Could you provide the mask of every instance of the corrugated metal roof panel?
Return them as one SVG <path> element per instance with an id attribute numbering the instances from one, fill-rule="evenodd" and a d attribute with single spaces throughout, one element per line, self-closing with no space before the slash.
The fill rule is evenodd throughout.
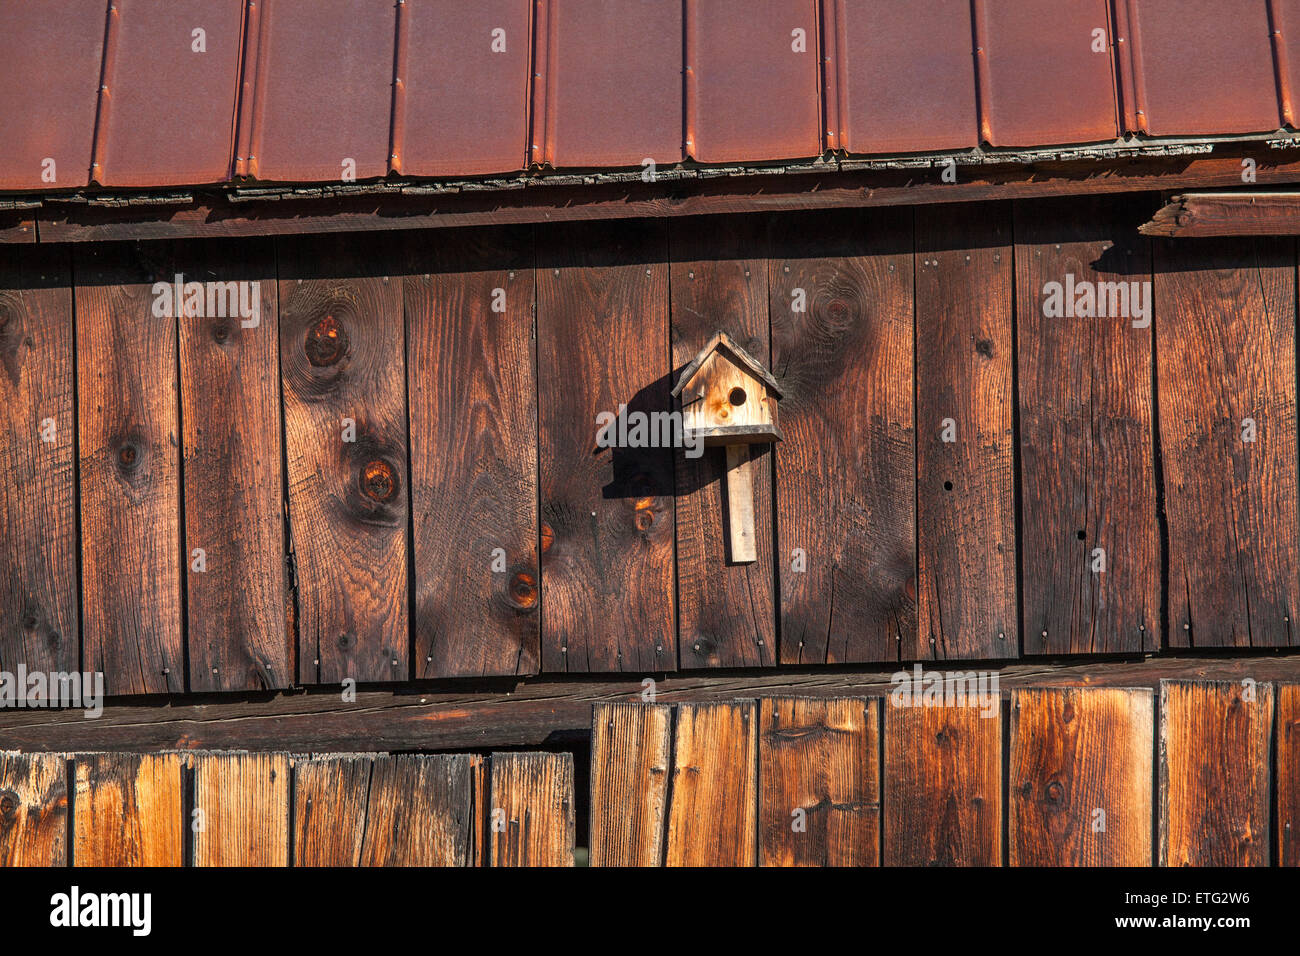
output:
<path id="1" fill-rule="evenodd" d="M 1138 110 L 1138 129 L 1156 135 L 1238 134 L 1273 130 L 1281 126 L 1267 3 L 1259 0 L 1119 0 L 1126 4 L 1131 38 L 1131 56 Z"/>
<path id="2" fill-rule="evenodd" d="M 1118 135 L 1116 90 L 1114 76 L 1107 0 L 974 0 L 976 12 L 977 58 L 985 140 L 994 146 L 1012 147 L 1093 142 L 1113 139 Z"/>
<path id="3" fill-rule="evenodd" d="M 113 186 L 155 186 L 220 182 L 229 178 L 244 11 L 243 0 L 114 0 L 119 15 L 111 73 L 105 76 L 104 105 L 100 112 L 95 180 Z"/>
<path id="4" fill-rule="evenodd" d="M 530 44 L 530 0 L 406 0 L 400 14 L 405 52 L 398 103 L 404 104 L 395 118 L 399 135 L 396 166 L 403 174 L 423 176 L 469 175 L 518 171 L 526 160 Z"/>
<path id="5" fill-rule="evenodd" d="M 256 67 L 249 173 L 257 178 L 280 181 L 338 181 L 343 179 L 346 161 L 353 161 L 356 180 L 382 176 L 388 172 L 392 86 L 394 73 L 396 4 L 391 0 L 261 0 L 261 35 Z"/>
<path id="6" fill-rule="evenodd" d="M 922 5 L 909 0 L 824 0 L 827 124 L 829 145 L 858 153 L 886 153 L 967 148 L 977 145 L 975 74 L 969 0 L 933 0 Z"/>
<path id="7" fill-rule="evenodd" d="M 813 0 L 686 0 L 687 153 L 700 162 L 755 162 L 812 157 L 821 154 L 817 3 Z"/>
<path id="8" fill-rule="evenodd" d="M 1 0 L 0 11 L 0 121 L 0 189 L 54 189 L 87 185 L 90 167 L 107 10 L 107 0 L 63 0 L 57 16 L 51 16 L 48 6 L 19 0 Z M 53 160 L 53 181 L 42 177 L 45 160 Z"/>
<path id="9" fill-rule="evenodd" d="M 544 131 L 533 159 L 560 167 L 636 166 L 649 157 L 658 165 L 669 165 L 683 160 L 683 76 L 682 3 L 678 0 L 606 0 L 597 4 L 550 3 L 547 30 L 549 54 L 546 60 L 549 81 L 538 97 L 546 112 L 537 128 Z"/>

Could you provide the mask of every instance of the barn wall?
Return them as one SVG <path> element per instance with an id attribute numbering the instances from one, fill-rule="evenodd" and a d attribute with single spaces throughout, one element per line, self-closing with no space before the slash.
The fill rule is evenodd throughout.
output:
<path id="1" fill-rule="evenodd" d="M 109 695 L 246 690 L 316 683 L 581 672 L 657 673 L 683 669 L 1153 652 L 1166 647 L 1290 646 L 1297 591 L 1294 243 L 1288 240 L 1145 240 L 1134 229 L 1158 207 L 1156 196 L 1125 197 L 302 239 L 57 246 L 6 252 L 0 263 L 0 404 L 10 420 L 0 577 L 0 670 L 104 670 Z M 695 461 L 666 449 L 596 448 L 596 413 L 667 409 L 675 374 L 717 328 L 769 365 L 781 385 L 784 442 L 758 456 L 755 502 L 760 560 L 748 566 L 726 563 L 720 448 Z M 255 282 L 260 319 L 156 315 L 153 282 Z M 1150 283 L 1151 316 L 1045 316 L 1044 287 L 1053 282 Z"/>

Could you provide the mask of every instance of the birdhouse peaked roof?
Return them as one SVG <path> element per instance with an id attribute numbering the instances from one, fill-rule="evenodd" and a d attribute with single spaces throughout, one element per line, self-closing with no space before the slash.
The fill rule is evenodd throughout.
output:
<path id="1" fill-rule="evenodd" d="M 777 399 L 782 397 L 781 391 L 772 375 L 754 358 L 737 344 L 724 332 L 718 330 L 683 371 L 671 393 L 673 397 L 678 397 L 715 351 L 727 353 L 732 360 L 761 381 Z"/>

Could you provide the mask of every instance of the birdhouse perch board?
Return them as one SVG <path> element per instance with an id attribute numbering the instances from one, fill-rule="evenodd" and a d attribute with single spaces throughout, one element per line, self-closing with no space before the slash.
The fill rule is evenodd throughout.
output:
<path id="1" fill-rule="evenodd" d="M 737 564 L 756 561 L 754 521 L 752 463 L 748 446 L 783 440 L 777 421 L 780 390 L 774 378 L 759 362 L 732 341 L 726 333 L 718 331 L 684 369 L 671 394 L 680 401 L 683 429 L 692 442 L 710 446 L 725 445 L 726 467 L 726 506 L 731 560 Z"/>

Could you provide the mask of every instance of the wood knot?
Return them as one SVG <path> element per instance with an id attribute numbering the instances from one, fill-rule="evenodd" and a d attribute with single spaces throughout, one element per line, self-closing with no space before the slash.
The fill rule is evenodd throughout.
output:
<path id="1" fill-rule="evenodd" d="M 220 345 L 224 345 L 229 341 L 232 330 L 231 325 L 227 322 L 219 322 L 212 328 L 212 336 L 215 342 Z"/>
<path id="2" fill-rule="evenodd" d="M 116 457 L 119 468 L 125 472 L 132 472 L 138 467 L 143 456 L 142 450 L 137 442 L 127 439 L 118 446 Z"/>
<path id="3" fill-rule="evenodd" d="M 554 532 L 552 528 L 549 524 L 543 523 L 540 528 L 540 537 L 541 551 L 544 553 L 548 552 L 552 546 L 554 541 Z"/>
<path id="4" fill-rule="evenodd" d="M 1056 804 L 1060 804 L 1064 803 L 1065 794 L 1063 786 L 1057 781 L 1053 781 L 1046 787 L 1046 796 L 1049 803 Z"/>
<path id="5" fill-rule="evenodd" d="M 525 571 L 521 571 L 512 576 L 508 590 L 510 602 L 519 609 L 526 609 L 535 606 L 537 602 L 537 587 L 534 575 Z"/>
<path id="6" fill-rule="evenodd" d="M 653 497 L 642 497 L 637 499 L 634 508 L 634 524 L 638 531 L 647 532 L 653 527 L 655 521 L 654 502 Z"/>
<path id="7" fill-rule="evenodd" d="M 398 482 L 396 474 L 393 468 L 386 460 L 376 459 L 368 462 L 362 467 L 360 484 L 363 493 L 375 501 L 386 502 L 392 499 L 396 495 L 398 488 Z"/>
<path id="8" fill-rule="evenodd" d="M 345 633 L 339 635 L 337 642 L 340 649 L 345 651 L 354 645 L 354 641 L 350 634 Z"/>
<path id="9" fill-rule="evenodd" d="M 349 344 L 349 339 L 346 331 L 333 315 L 327 315 L 309 327 L 304 344 L 304 350 L 310 363 L 317 367 L 326 367 L 334 365 L 346 354 Z"/>
<path id="10" fill-rule="evenodd" d="M 19 805 L 19 800 L 17 794 L 11 791 L 0 792 L 0 816 L 7 820 L 12 818 L 17 812 Z"/>

